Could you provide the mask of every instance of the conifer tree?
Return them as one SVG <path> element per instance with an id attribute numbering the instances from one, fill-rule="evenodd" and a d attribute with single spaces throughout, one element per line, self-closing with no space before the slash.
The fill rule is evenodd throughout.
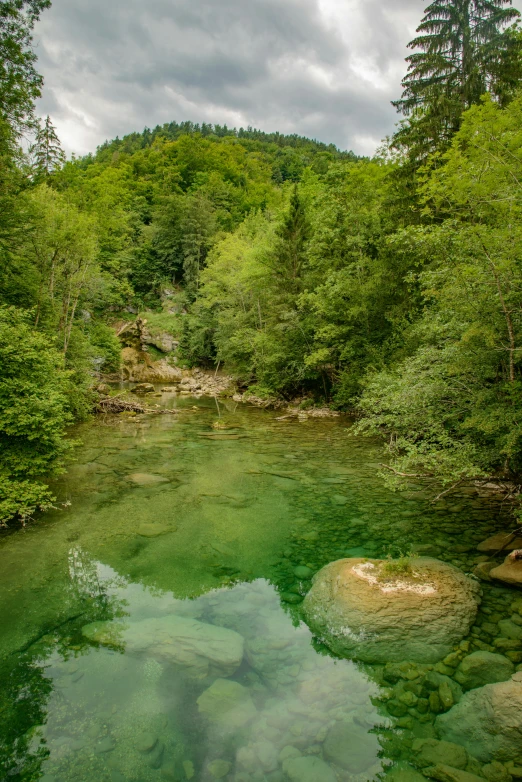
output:
<path id="1" fill-rule="evenodd" d="M 61 167 L 65 161 L 66 157 L 61 147 L 61 144 L 54 127 L 49 116 L 47 116 L 43 126 L 39 124 L 35 142 L 30 151 L 33 158 L 33 170 L 36 178 L 48 177 L 53 171 Z"/>
<path id="2" fill-rule="evenodd" d="M 9 124 L 16 132 L 20 132 L 33 118 L 34 100 L 40 96 L 43 79 L 35 70 L 36 56 L 32 48 L 32 31 L 42 11 L 51 5 L 50 0 L 0 0 L 0 118 Z"/>
<path id="3" fill-rule="evenodd" d="M 395 139 L 396 146 L 406 147 L 418 161 L 431 151 L 445 146 L 459 127 L 463 111 L 478 103 L 482 95 L 488 91 L 501 102 L 507 102 L 511 95 L 513 86 L 522 77 L 521 40 L 515 27 L 505 28 L 520 17 L 520 13 L 512 7 L 512 0 L 436 0 L 427 8 L 418 30 L 419 35 L 409 43 L 409 48 L 417 50 L 406 59 L 409 64 L 408 72 L 402 83 L 404 91 L 400 100 L 393 102 L 397 109 L 410 118 L 397 133 Z"/>
<path id="4" fill-rule="evenodd" d="M 283 279 L 288 288 L 294 290 L 299 287 L 299 282 L 306 257 L 306 247 L 310 234 L 310 228 L 303 201 L 300 196 L 298 187 L 296 183 L 290 201 L 290 208 L 277 233 L 278 238 L 276 242 L 273 262 L 275 273 Z"/>

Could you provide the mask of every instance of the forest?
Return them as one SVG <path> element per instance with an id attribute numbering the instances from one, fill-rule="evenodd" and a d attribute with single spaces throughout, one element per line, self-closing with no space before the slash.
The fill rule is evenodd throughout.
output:
<path id="1" fill-rule="evenodd" d="M 66 159 L 51 120 L 39 121 L 34 104 L 44 88 L 33 46 L 33 27 L 51 0 L 5 0 L 0 3 L 0 482 L 0 524 L 25 520 L 54 502 L 47 480 L 64 469 L 74 444 L 70 426 L 92 415 L 99 376 L 119 373 L 121 348 L 113 326 L 119 320 L 148 312 L 175 331 L 182 366 L 226 369 L 241 388 L 260 398 L 304 399 L 303 405 L 328 405 L 353 415 L 358 432 L 385 440 L 390 482 L 413 476 L 430 477 L 442 492 L 460 484 L 493 478 L 511 485 L 515 495 L 522 480 L 522 32 L 511 0 L 437 0 L 426 8 L 407 60 L 397 128 L 371 160 L 304 137 L 178 121 L 104 143 L 91 155 Z M 175 296 L 177 315 L 166 304 L 165 291 Z"/>

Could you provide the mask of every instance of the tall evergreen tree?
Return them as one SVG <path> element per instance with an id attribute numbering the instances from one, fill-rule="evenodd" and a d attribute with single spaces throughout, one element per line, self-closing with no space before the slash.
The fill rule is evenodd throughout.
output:
<path id="1" fill-rule="evenodd" d="M 305 262 L 307 241 L 310 236 L 310 228 L 304 205 L 299 192 L 298 185 L 295 184 L 291 198 L 289 210 L 277 232 L 277 238 L 272 259 L 271 260 L 275 274 L 282 278 L 288 290 L 295 291 L 299 289 L 303 266 Z"/>
<path id="2" fill-rule="evenodd" d="M 512 0 L 437 0 L 428 7 L 417 31 L 419 35 L 409 43 L 409 48 L 417 50 L 406 59 L 409 64 L 408 72 L 403 81 L 404 92 L 400 100 L 393 102 L 397 109 L 410 118 L 396 134 L 395 144 L 408 149 L 416 159 L 421 159 L 435 149 L 444 147 L 458 129 L 463 111 L 478 103 L 482 95 L 488 91 L 503 103 L 509 99 L 511 92 L 508 88 L 522 77 L 521 40 L 514 27 L 505 28 L 520 17 L 520 13 L 512 7 Z"/>
<path id="3" fill-rule="evenodd" d="M 38 124 L 35 143 L 30 149 L 33 160 L 33 170 L 36 178 L 48 177 L 55 170 L 61 167 L 65 161 L 66 157 L 62 149 L 61 144 L 54 127 L 49 116 L 47 116 L 43 125 Z"/>
<path id="4" fill-rule="evenodd" d="M 20 131 L 33 117 L 34 100 L 40 96 L 43 79 L 35 70 L 36 55 L 32 48 L 32 30 L 42 11 L 51 6 L 51 0 L 0 0 L 0 118 L 9 123 L 13 129 Z"/>

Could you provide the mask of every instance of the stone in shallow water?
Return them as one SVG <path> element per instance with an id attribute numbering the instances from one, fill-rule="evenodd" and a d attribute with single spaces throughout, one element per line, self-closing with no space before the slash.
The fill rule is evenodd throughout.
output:
<path id="1" fill-rule="evenodd" d="M 514 674 L 514 666 L 512 662 L 502 655 L 492 653 L 483 651 L 477 651 L 466 657 L 460 664 L 455 674 L 455 679 L 466 690 L 474 689 L 488 684 L 507 680 Z"/>
<path id="2" fill-rule="evenodd" d="M 426 774 L 430 779 L 434 779 L 438 782 L 480 782 L 483 778 L 469 772 L 451 767 L 446 764 L 441 763 L 425 770 Z"/>
<path id="3" fill-rule="evenodd" d="M 416 763 L 419 767 L 424 768 L 434 766 L 440 763 L 445 763 L 457 769 L 462 769 L 466 768 L 468 761 L 468 756 L 466 751 L 461 745 L 446 741 L 441 741 L 434 739 L 415 739 L 412 746 L 412 751 L 416 756 Z"/>
<path id="4" fill-rule="evenodd" d="M 172 527 L 166 525 L 150 523 L 146 523 L 139 526 L 137 530 L 138 535 L 142 537 L 151 538 L 159 537 L 174 531 Z"/>
<path id="5" fill-rule="evenodd" d="M 111 752 L 115 749 L 115 743 L 111 737 L 107 737 L 101 740 L 95 748 L 95 754 L 99 755 Z"/>
<path id="6" fill-rule="evenodd" d="M 522 745 L 522 671 L 515 673 L 509 681 L 487 685 L 467 692 L 459 703 L 446 713 L 437 717 L 435 725 L 440 735 L 445 739 L 456 742 L 465 747 L 471 755 L 484 763 L 489 763 L 493 760 L 504 761 L 514 760 L 520 756 Z"/>
<path id="7" fill-rule="evenodd" d="M 294 568 L 294 575 L 299 579 L 309 579 L 313 575 L 313 571 L 309 567 L 305 566 L 298 566 Z"/>
<path id="8" fill-rule="evenodd" d="M 281 599 L 285 602 L 291 604 L 298 604 L 302 602 L 304 596 L 294 593 L 290 592 L 286 592 L 281 594 Z"/>
<path id="9" fill-rule="evenodd" d="M 232 767 L 232 765 L 230 762 L 223 760 L 215 760 L 210 762 L 207 767 L 210 774 L 214 779 L 220 779 L 224 778 L 228 774 Z"/>
<path id="10" fill-rule="evenodd" d="M 288 778 L 293 782 L 336 782 L 336 776 L 330 767 L 323 761 L 319 758 L 311 756 L 303 756 L 287 759 L 283 764 L 283 769 Z"/>
<path id="11" fill-rule="evenodd" d="M 468 631 L 476 616 L 478 605 L 479 585 L 464 575 L 459 569 L 441 561 L 427 558 L 411 559 L 412 574 L 396 574 L 388 576 L 381 571 L 383 562 L 377 560 L 347 559 L 329 564 L 314 577 L 312 587 L 303 604 L 304 615 L 311 629 L 321 637 L 333 651 L 341 655 L 360 659 L 366 662 L 383 663 L 407 660 L 418 662 L 433 663 L 446 656 Z"/>
<path id="12" fill-rule="evenodd" d="M 477 546 L 477 551 L 488 553 L 497 553 L 503 551 L 510 552 L 517 549 L 522 548 L 522 536 L 514 536 L 509 532 L 500 532 L 484 541 Z"/>
<path id="13" fill-rule="evenodd" d="M 514 560 L 509 556 L 505 559 L 504 563 L 497 567 L 492 569 L 489 573 L 490 577 L 508 584 L 520 587 L 522 588 L 522 560 Z"/>
<path id="14" fill-rule="evenodd" d="M 201 622 L 189 617 L 171 615 L 161 618 L 154 618 L 126 624 L 119 622 L 98 622 L 86 626 L 81 630 L 84 636 L 100 644 L 125 646 L 126 652 L 152 657 L 161 662 L 170 663 L 183 668 L 192 678 L 201 679 L 209 675 L 230 676 L 236 671 L 242 661 L 244 648 L 244 639 L 235 631 Z"/>
<path id="15" fill-rule="evenodd" d="M 151 733 L 144 733 L 137 736 L 135 744 L 136 749 L 142 753 L 147 753 L 152 751 L 158 742 L 158 737 Z"/>
<path id="16" fill-rule="evenodd" d="M 136 484 L 140 486 L 146 486 L 158 484 L 168 482 L 168 478 L 159 475 L 143 473 L 133 473 L 128 476 L 129 480 Z"/>
<path id="17" fill-rule="evenodd" d="M 498 623 L 500 631 L 502 637 L 509 639 L 518 641 L 522 640 L 522 628 L 513 622 L 509 619 L 505 619 L 507 620 L 502 620 Z"/>
<path id="18" fill-rule="evenodd" d="M 326 759 L 354 774 L 359 774 L 365 771 L 376 762 L 380 748 L 377 736 L 369 733 L 362 727 L 350 721 L 336 723 L 328 732 L 323 748 Z"/>
<path id="19" fill-rule="evenodd" d="M 197 700 L 199 712 L 221 729 L 234 731 L 248 724 L 256 715 L 257 711 L 251 699 L 249 690 L 236 682 L 223 679 L 218 679 L 206 690 L 200 696 Z"/>
<path id="20" fill-rule="evenodd" d="M 385 778 L 386 782 L 425 782 L 426 778 L 408 764 L 404 763 L 400 763 L 395 766 L 387 773 Z"/>

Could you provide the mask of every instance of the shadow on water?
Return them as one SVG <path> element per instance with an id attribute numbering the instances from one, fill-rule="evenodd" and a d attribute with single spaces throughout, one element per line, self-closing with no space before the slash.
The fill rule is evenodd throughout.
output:
<path id="1" fill-rule="evenodd" d="M 61 501 L 71 501 L 70 509 L 50 513 L 37 525 L 0 539 L 0 769 L 5 779 L 52 782 L 144 782 L 148 780 L 223 779 L 235 782 L 369 780 L 411 761 L 414 739 L 435 737 L 434 717 L 444 706 L 429 697 L 449 671 L 365 665 L 333 657 L 301 620 L 300 605 L 313 573 L 328 562 L 346 556 L 381 556 L 415 547 L 469 571 L 476 565 L 476 544 L 503 523 L 497 504 L 463 493 L 432 506 L 422 485 L 393 495 L 375 475 L 381 448 L 350 436 L 344 420 L 277 422 L 273 413 L 222 404 L 218 412 L 213 400 L 182 400 L 177 415 L 105 419 L 82 429 L 83 446 L 77 461 L 55 487 Z M 488 585 L 471 641 L 488 644 L 495 631 L 493 625 L 508 615 L 514 592 Z"/>

